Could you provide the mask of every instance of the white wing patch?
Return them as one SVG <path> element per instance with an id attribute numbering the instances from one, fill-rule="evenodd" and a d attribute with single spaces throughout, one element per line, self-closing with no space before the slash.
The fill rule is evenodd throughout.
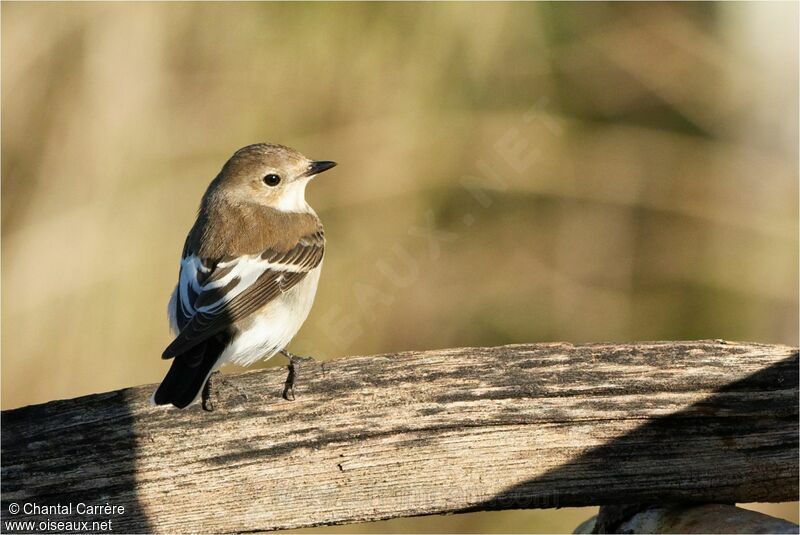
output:
<path id="1" fill-rule="evenodd" d="M 275 280 L 279 283 L 283 281 L 285 272 L 308 272 L 309 266 L 288 263 L 272 262 L 262 259 L 260 255 L 243 256 L 230 261 L 220 262 L 216 265 L 215 270 L 225 271 L 223 276 L 201 283 L 212 270 L 204 265 L 201 259 L 194 255 L 190 255 L 181 261 L 180 279 L 177 290 L 181 312 L 185 318 L 189 319 L 199 312 L 211 314 L 218 310 L 255 283 L 258 278 L 268 270 L 272 270 L 279 273 Z M 203 293 L 217 290 L 221 291 L 219 299 L 195 308 L 196 298 Z M 232 283 L 236 279 L 235 285 L 222 292 L 224 288 Z"/>
<path id="2" fill-rule="evenodd" d="M 208 269 L 203 265 L 201 260 L 196 255 L 191 255 L 181 261 L 180 277 L 177 289 L 178 295 L 178 303 L 183 317 L 190 318 L 195 314 L 194 301 L 191 297 L 189 289 L 191 288 L 195 295 L 195 297 L 200 294 L 202 288 L 198 281 L 198 272 L 207 273 Z"/>

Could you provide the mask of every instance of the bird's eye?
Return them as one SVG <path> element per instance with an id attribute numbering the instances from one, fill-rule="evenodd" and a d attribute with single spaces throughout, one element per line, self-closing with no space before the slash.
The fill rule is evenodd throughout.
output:
<path id="1" fill-rule="evenodd" d="M 277 186 L 281 181 L 281 177 L 279 175 L 275 174 L 267 174 L 267 175 L 263 177 L 263 182 L 267 185 L 271 187 Z"/>

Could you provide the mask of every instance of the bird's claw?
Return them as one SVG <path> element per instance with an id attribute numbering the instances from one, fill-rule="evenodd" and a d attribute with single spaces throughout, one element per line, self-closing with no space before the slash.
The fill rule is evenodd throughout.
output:
<path id="1" fill-rule="evenodd" d="M 315 361 L 314 357 L 306 356 L 299 356 L 282 349 L 281 353 L 289 360 L 287 379 L 286 379 L 282 397 L 288 401 L 295 401 L 294 387 L 297 374 L 296 369 L 296 365 Z"/>
<path id="2" fill-rule="evenodd" d="M 201 397 L 201 401 L 203 410 L 210 412 L 214 411 L 214 405 L 213 400 L 214 388 L 216 380 L 219 376 L 220 372 L 216 371 L 210 374 L 202 390 Z"/>

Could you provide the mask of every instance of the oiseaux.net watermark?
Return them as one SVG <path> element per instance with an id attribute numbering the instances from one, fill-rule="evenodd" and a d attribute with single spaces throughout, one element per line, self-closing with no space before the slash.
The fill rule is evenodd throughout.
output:
<path id="1" fill-rule="evenodd" d="M 125 505 L 117 505 L 106 502 L 102 503 L 90 503 L 82 502 L 72 503 L 42 504 L 34 502 L 12 502 L 7 504 L 2 512 L 2 532 L 7 533 L 14 533 L 27 532 L 35 533 L 46 532 L 113 532 L 115 522 L 126 513 Z"/>

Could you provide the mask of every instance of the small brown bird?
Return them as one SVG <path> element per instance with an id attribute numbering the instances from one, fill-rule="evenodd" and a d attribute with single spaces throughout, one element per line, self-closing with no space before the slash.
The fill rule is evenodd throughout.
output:
<path id="1" fill-rule="evenodd" d="M 321 221 L 305 199 L 305 187 L 314 176 L 335 166 L 335 162 L 310 160 L 291 148 L 280 145 L 261 143 L 241 148 L 230 158 L 204 194 L 196 221 L 189 233 L 183 250 L 178 282 L 168 306 L 171 327 L 177 337 L 164 351 L 162 359 L 174 359 L 170 369 L 151 399 L 157 405 L 171 404 L 182 409 L 197 399 L 212 372 L 225 362 L 248 365 L 282 351 L 299 330 L 311 309 L 320 275 L 325 243 Z"/>

